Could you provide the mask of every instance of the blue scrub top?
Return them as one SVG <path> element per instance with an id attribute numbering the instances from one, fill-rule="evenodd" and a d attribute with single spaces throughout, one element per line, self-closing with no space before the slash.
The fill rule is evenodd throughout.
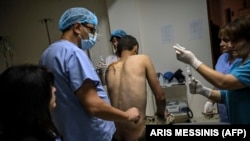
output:
<path id="1" fill-rule="evenodd" d="M 57 89 L 56 94 L 56 101 L 57 105 L 55 109 L 51 112 L 53 120 L 60 133 L 63 137 L 63 141 L 110 141 L 115 130 L 114 122 L 105 120 L 95 117 L 91 116 L 85 111 L 78 98 L 76 97 L 75 92 L 82 84 L 86 79 L 92 80 L 96 85 L 99 97 L 108 103 L 110 103 L 108 96 L 104 89 L 98 76 L 92 63 L 84 51 L 79 48 L 74 44 L 66 40 L 59 40 L 48 47 L 43 53 L 40 60 L 40 64 L 45 66 L 52 70 L 55 76 L 55 85 Z"/>
<path id="2" fill-rule="evenodd" d="M 229 61 L 229 57 L 230 57 L 229 53 L 222 53 L 218 59 L 216 64 L 215 67 L 216 71 L 220 72 L 224 74 L 228 74 L 229 71 L 234 64 L 240 61 L 242 60 L 239 58 L 237 58 L 233 61 L 235 62 L 230 63 Z M 229 122 L 228 113 L 227 109 L 225 104 L 217 103 L 219 112 L 220 122 Z"/>
<path id="3" fill-rule="evenodd" d="M 228 108 L 228 113 L 230 121 L 233 124 L 250 124 L 250 77 L 250 59 L 244 62 L 246 63 L 240 64 L 242 62 L 238 62 L 233 65 L 229 73 L 239 80 L 240 82 L 246 86 L 245 88 L 234 90 L 221 90 L 221 97 L 224 102 Z"/>

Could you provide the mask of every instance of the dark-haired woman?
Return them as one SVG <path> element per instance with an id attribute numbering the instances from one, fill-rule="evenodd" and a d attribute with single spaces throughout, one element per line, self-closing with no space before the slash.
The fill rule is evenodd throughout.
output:
<path id="1" fill-rule="evenodd" d="M 54 82 L 54 78 L 53 74 L 49 71 L 45 67 L 36 65 L 28 64 L 23 64 L 25 65 L 14 66 L 7 69 L 0 75 L 0 114 L 1 112 L 0 121 L 1 129 L 0 140 L 3 141 L 63 141 L 59 134 L 52 121 L 51 117 L 50 112 L 56 105 L 56 100 L 55 93 L 56 89 L 53 84 Z"/>

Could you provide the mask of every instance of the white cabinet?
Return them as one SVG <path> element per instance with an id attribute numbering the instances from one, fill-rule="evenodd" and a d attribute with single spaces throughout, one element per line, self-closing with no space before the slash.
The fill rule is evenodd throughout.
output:
<path id="1" fill-rule="evenodd" d="M 187 86 L 184 84 L 178 84 L 176 85 L 166 86 L 162 86 L 163 89 L 165 94 L 166 99 L 168 106 L 169 111 L 172 111 L 175 116 L 176 122 L 187 122 L 188 119 L 192 118 L 193 114 L 192 111 L 188 111 L 189 109 L 187 97 Z M 151 90 L 148 90 L 147 100 L 147 104 L 146 115 L 149 116 L 154 116 L 155 111 L 156 113 L 156 108 L 155 99 L 153 95 Z M 185 102 L 184 106 L 183 107 L 183 102 Z M 185 105 L 186 103 L 186 107 Z M 187 111 L 185 111 L 186 109 Z M 179 111 L 176 111 L 177 110 Z"/>
<path id="2" fill-rule="evenodd" d="M 184 84 L 180 84 L 180 85 L 164 86 L 162 87 L 164 91 L 166 99 L 167 100 L 187 100 L 187 86 Z"/>
<path id="3" fill-rule="evenodd" d="M 193 113 L 191 109 L 190 108 L 188 101 L 187 92 L 187 87 L 185 84 L 181 84 L 179 85 L 174 85 L 167 87 L 168 86 L 164 87 L 163 88 L 165 95 L 167 103 L 167 105 L 166 107 L 170 113 L 174 114 L 175 118 L 175 122 L 179 123 L 180 122 L 189 122 L 192 117 L 193 117 Z"/>

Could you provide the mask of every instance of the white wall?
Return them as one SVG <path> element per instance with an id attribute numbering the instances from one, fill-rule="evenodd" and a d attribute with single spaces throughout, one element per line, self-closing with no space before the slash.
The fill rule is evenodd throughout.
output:
<path id="1" fill-rule="evenodd" d="M 175 72 L 180 67 L 185 75 L 185 65 L 176 60 L 174 49 L 172 48 L 173 44 L 178 43 L 190 50 L 207 65 L 212 66 L 212 61 L 210 45 L 208 20 L 206 0 L 153 0 L 115 0 L 107 0 L 109 18 L 111 29 L 122 28 L 126 30 L 128 34 L 135 36 L 139 41 L 141 53 L 149 55 L 151 57 L 157 71 L 163 73 L 167 71 Z M 201 113 L 203 109 L 205 98 L 198 95 L 193 96 L 188 93 L 189 104 L 194 113 L 194 116 L 198 117 L 202 116 Z M 211 86 L 200 75 L 193 71 L 194 76 L 207 86 Z M 108 5 L 112 2 L 112 6 Z"/>

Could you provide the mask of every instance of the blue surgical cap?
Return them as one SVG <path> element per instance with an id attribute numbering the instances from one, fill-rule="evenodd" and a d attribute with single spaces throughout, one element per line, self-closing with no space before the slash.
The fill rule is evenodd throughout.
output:
<path id="1" fill-rule="evenodd" d="M 63 31 L 72 25 L 78 22 L 81 23 L 86 23 L 93 24 L 95 27 L 98 23 L 98 20 L 95 14 L 90 11 L 87 9 L 79 7 L 74 7 L 76 8 L 71 8 L 65 11 L 60 18 L 58 25 L 59 30 L 62 31 Z"/>
<path id="2" fill-rule="evenodd" d="M 116 30 L 114 30 L 111 34 L 110 42 L 111 40 L 112 42 L 113 37 L 115 37 L 115 36 L 120 38 L 128 34 L 123 30 L 119 29 Z"/>

